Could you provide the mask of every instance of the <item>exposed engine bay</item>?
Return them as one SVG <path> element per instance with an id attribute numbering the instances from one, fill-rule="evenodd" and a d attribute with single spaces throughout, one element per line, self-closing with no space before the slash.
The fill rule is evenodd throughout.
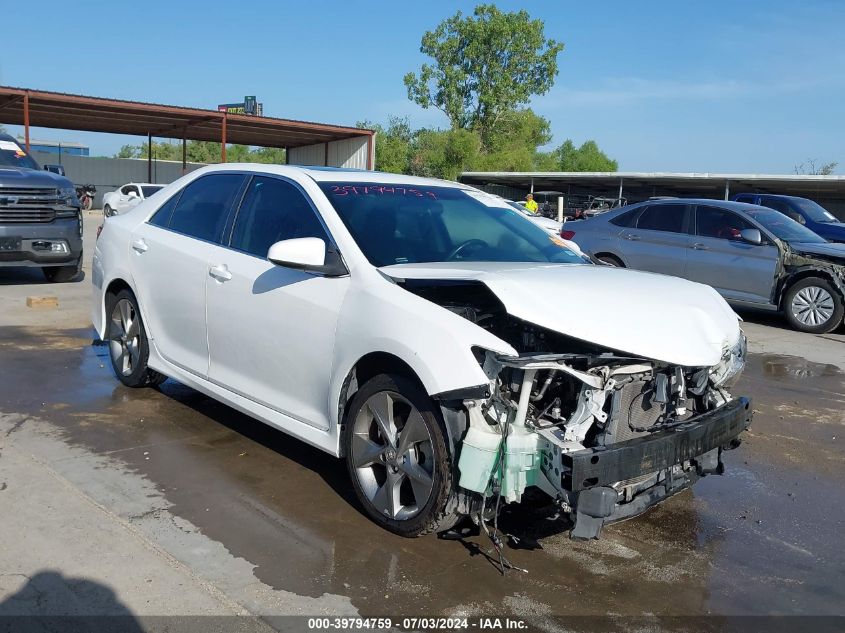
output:
<path id="1" fill-rule="evenodd" d="M 633 356 L 566 336 L 513 317 L 483 282 L 467 281 L 406 280 L 401 283 L 408 290 L 439 305 L 493 333 L 519 351 L 519 357 L 504 356 L 482 349 L 473 350 L 489 381 L 488 398 L 463 400 L 469 424 L 459 455 L 460 487 L 487 501 L 517 502 L 531 485 L 549 495 L 574 522 L 573 538 L 597 538 L 604 524 L 632 516 L 688 486 L 703 475 L 722 472 L 721 451 L 738 445 L 737 435 L 751 423 L 748 400 L 733 400 L 728 390 L 745 363 L 745 336 L 731 349 L 725 349 L 720 363 L 712 367 L 686 367 Z"/>

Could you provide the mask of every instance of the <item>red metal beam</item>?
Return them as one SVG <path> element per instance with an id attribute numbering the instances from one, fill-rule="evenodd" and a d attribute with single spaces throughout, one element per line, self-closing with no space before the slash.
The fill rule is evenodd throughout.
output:
<path id="1" fill-rule="evenodd" d="M 25 148 L 28 153 L 30 150 L 30 135 L 29 104 L 29 93 L 25 92 L 23 98 L 24 119 L 25 139 Z"/>
<path id="2" fill-rule="evenodd" d="M 226 146 L 227 124 L 227 119 L 228 117 L 226 112 L 224 112 L 222 123 L 222 132 L 221 155 L 221 162 L 224 163 L 226 162 Z"/>

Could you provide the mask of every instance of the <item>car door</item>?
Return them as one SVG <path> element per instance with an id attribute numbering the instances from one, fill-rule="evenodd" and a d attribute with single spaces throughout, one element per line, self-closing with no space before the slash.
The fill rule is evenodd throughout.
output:
<path id="1" fill-rule="evenodd" d="M 197 375 L 206 377 L 208 372 L 208 349 L 206 325 L 206 279 L 214 245 L 220 243 L 230 212 L 246 178 L 243 174 L 215 173 L 198 178 L 168 200 L 149 220 L 136 228 L 131 239 L 131 269 L 145 323 L 152 343 L 166 361 Z"/>
<path id="2" fill-rule="evenodd" d="M 114 201 L 114 209 L 118 214 L 128 209 L 129 208 L 128 203 L 129 198 L 128 193 L 130 189 L 130 185 L 126 185 L 117 190 Z"/>
<path id="3" fill-rule="evenodd" d="M 637 269 L 683 277 L 690 237 L 687 232 L 689 209 L 686 203 L 660 203 L 649 205 L 642 210 L 636 220 L 635 226 L 625 228 L 620 232 L 618 244 L 626 266 Z"/>
<path id="4" fill-rule="evenodd" d="M 759 245 L 752 244 L 743 240 L 740 235 L 741 230 L 758 227 L 735 212 L 713 205 L 696 205 L 694 223 L 694 233 L 687 260 L 686 278 L 712 286 L 729 300 L 760 304 L 770 304 L 779 252 L 777 247 L 763 234 L 763 243 Z"/>
<path id="5" fill-rule="evenodd" d="M 296 183 L 280 177 L 256 174 L 249 182 L 235 218 L 228 248 L 215 247 L 206 280 L 208 304 L 209 377 L 213 382 L 269 408 L 321 429 L 329 428 L 329 386 L 333 363 L 335 334 L 342 304 L 349 285 L 349 277 L 328 277 L 271 263 L 266 257 L 270 246 L 280 240 L 316 236 L 332 246 L 332 239 L 306 194 Z"/>

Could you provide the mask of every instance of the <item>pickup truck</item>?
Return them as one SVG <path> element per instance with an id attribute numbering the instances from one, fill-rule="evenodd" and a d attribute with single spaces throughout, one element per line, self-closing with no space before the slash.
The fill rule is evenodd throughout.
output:
<path id="1" fill-rule="evenodd" d="M 845 242 L 845 223 L 840 222 L 835 216 L 813 200 L 801 197 L 782 195 L 743 193 L 734 196 L 733 201 L 754 204 L 771 208 L 787 216 L 805 226 L 816 234 L 830 242 Z"/>
<path id="2" fill-rule="evenodd" d="M 66 282 L 74 280 L 80 273 L 82 264 L 82 218 L 79 201 L 72 183 L 66 177 L 40 168 L 38 164 L 12 136 L 0 133 L 0 267 L 21 266 L 40 267 L 49 282 Z"/>

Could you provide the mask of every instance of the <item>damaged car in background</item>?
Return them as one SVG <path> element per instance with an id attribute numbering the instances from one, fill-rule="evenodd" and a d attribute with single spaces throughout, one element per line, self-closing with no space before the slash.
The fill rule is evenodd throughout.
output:
<path id="1" fill-rule="evenodd" d="M 108 344 L 114 374 L 128 387 L 155 386 L 170 377 L 345 460 L 353 488 L 369 518 L 404 537 L 446 531 L 468 518 L 489 534 L 498 551 L 497 516 L 502 507 L 536 490 L 572 522 L 572 537 L 597 538 L 605 524 L 636 515 L 710 473 L 722 473 L 722 451 L 736 447 L 751 418 L 750 402 L 729 392 L 745 361 L 745 340 L 735 313 L 712 288 L 677 278 L 595 265 L 497 198 L 460 184 L 384 173 L 284 166 L 227 164 L 197 169 L 123 215 L 106 218 L 93 260 L 93 325 Z"/>
<path id="2" fill-rule="evenodd" d="M 677 199 L 669 198 L 633 204 L 587 220 L 567 223 L 562 236 L 578 243 L 585 252 L 605 264 L 674 275 L 712 286 L 734 306 L 781 312 L 791 327 L 799 331 L 816 334 L 828 333 L 841 326 L 845 315 L 845 244 L 831 243 L 779 211 L 747 203 L 706 199 Z"/>

